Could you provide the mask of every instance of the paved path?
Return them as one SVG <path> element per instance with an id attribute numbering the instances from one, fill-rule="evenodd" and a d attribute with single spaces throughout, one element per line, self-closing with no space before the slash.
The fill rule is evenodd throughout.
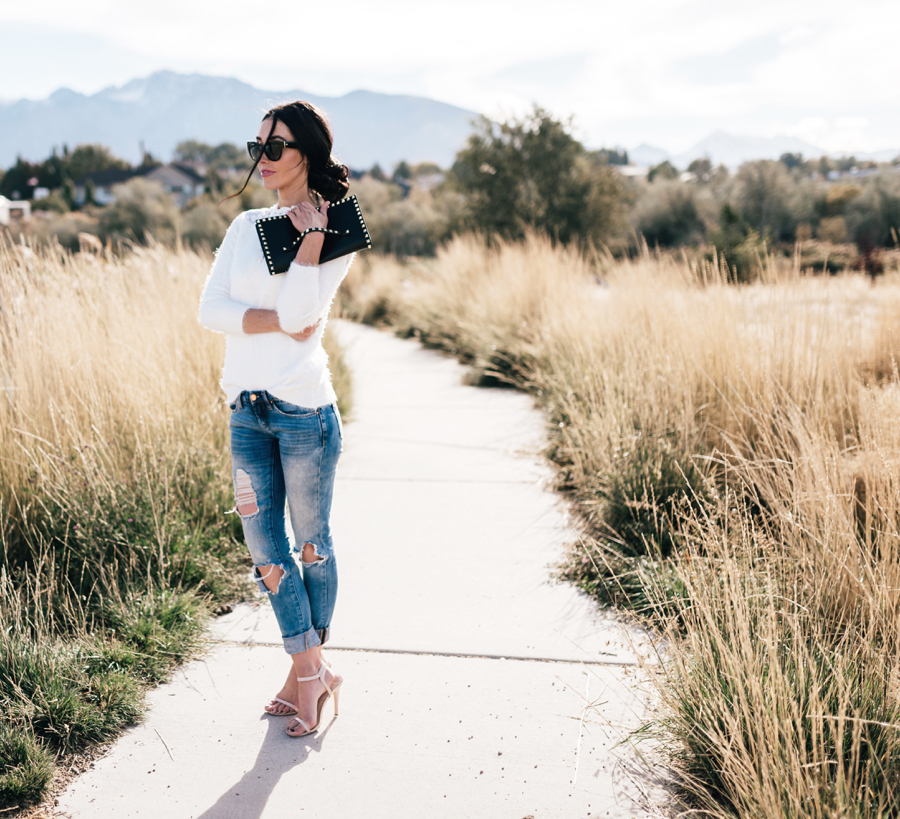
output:
<path id="1" fill-rule="evenodd" d="M 628 817 L 645 815 L 634 800 L 639 790 L 614 746 L 645 717 L 636 663 L 638 653 L 652 651 L 638 632 L 628 633 L 568 585 L 549 583 L 550 569 L 573 536 L 560 501 L 547 488 L 551 473 L 539 460 L 543 421 L 528 397 L 508 390 L 486 390 L 462 386 L 463 368 L 454 361 L 370 328 L 335 322 L 354 374 L 355 420 L 347 425 L 335 496 L 333 527 L 342 580 L 329 659 L 345 678 L 339 719 L 328 718 L 318 735 L 295 740 L 283 733 L 288 720 L 261 715 L 261 706 L 279 686 L 288 664 L 267 602 L 242 605 L 213 624 L 211 650 L 150 694 L 150 716 L 62 795 L 58 808 L 62 816 L 173 819 L 249 819 L 294 816 L 352 819 L 378 817 L 509 817 Z"/>

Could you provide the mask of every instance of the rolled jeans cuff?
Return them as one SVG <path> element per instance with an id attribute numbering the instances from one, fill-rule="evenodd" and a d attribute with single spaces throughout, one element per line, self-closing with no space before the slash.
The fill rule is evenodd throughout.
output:
<path id="1" fill-rule="evenodd" d="M 283 638 L 284 647 L 286 652 L 291 655 L 303 652 L 311 649 L 322 644 L 322 640 L 320 637 L 320 632 L 313 628 L 311 628 L 304 633 L 290 637 Z M 327 638 L 327 628 L 325 634 Z"/>

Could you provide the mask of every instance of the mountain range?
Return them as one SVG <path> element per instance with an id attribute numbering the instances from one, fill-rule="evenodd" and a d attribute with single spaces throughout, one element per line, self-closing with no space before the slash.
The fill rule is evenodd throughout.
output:
<path id="1" fill-rule="evenodd" d="M 339 97 L 320 96 L 299 90 L 273 91 L 260 89 L 233 78 L 161 71 L 88 96 L 63 87 L 43 100 L 0 101 L 0 168 L 10 167 L 18 156 L 39 162 L 64 145 L 103 143 L 117 155 L 137 164 L 142 157 L 142 146 L 159 159 L 169 160 L 177 143 L 191 138 L 214 145 L 226 141 L 240 145 L 255 137 L 262 113 L 277 102 L 303 98 L 325 110 L 334 130 L 336 155 L 353 169 L 366 169 L 378 162 L 387 171 L 402 159 L 412 163 L 429 160 L 448 168 L 471 132 L 476 112 L 422 97 L 358 90 Z M 798 138 L 786 136 L 766 138 L 731 135 L 718 130 L 685 152 L 673 155 L 661 148 L 644 144 L 628 151 L 632 163 L 652 166 L 667 159 L 683 171 L 693 159 L 707 156 L 715 163 L 735 168 L 743 161 L 778 157 L 785 153 L 802 153 L 806 158 L 822 156 L 828 152 Z M 857 158 L 889 161 L 900 153 L 889 149 L 872 154 L 856 154 Z"/>
<path id="2" fill-rule="evenodd" d="M 117 155 L 135 163 L 141 161 L 141 146 L 157 157 L 168 160 L 178 142 L 191 138 L 214 145 L 226 141 L 241 145 L 255 137 L 262 114 L 275 103 L 302 98 L 325 110 L 334 132 L 336 155 L 352 168 L 367 169 L 377 162 L 389 171 L 400 160 L 411 162 L 429 160 L 447 168 L 471 131 L 475 112 L 426 98 L 385 94 L 360 90 L 338 97 L 324 97 L 299 90 L 273 91 L 258 89 L 237 79 L 163 71 L 88 96 L 63 87 L 39 102 L 25 99 L 0 104 L 0 167 L 10 167 L 19 155 L 30 161 L 42 161 L 55 149 L 85 143 L 104 143 Z"/>
<path id="3" fill-rule="evenodd" d="M 723 164 L 732 169 L 736 168 L 743 162 L 756 159 L 777 159 L 785 153 L 801 154 L 806 158 L 816 158 L 826 155 L 838 156 L 798 138 L 789 136 L 777 136 L 769 138 L 734 135 L 717 130 L 685 152 L 673 155 L 661 148 L 643 144 L 628 152 L 630 161 L 639 165 L 653 166 L 667 160 L 683 171 L 694 159 L 709 157 L 715 165 Z M 890 161 L 900 154 L 900 149 L 872 152 L 858 152 L 854 154 L 858 160 Z"/>

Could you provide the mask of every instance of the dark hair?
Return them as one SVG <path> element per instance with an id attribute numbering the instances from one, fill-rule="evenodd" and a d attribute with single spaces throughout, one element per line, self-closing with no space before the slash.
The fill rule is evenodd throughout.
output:
<path id="1" fill-rule="evenodd" d="M 333 137 L 329 125 L 320 111 L 310 103 L 299 100 L 274 106 L 264 115 L 263 120 L 271 119 L 272 124 L 266 139 L 270 138 L 277 122 L 281 121 L 291 133 L 293 140 L 300 143 L 300 152 L 306 158 L 308 187 L 330 203 L 345 198 L 349 190 L 349 168 L 332 158 Z M 238 196 L 244 191 L 258 165 L 259 158 L 253 164 L 240 190 L 226 198 Z"/>

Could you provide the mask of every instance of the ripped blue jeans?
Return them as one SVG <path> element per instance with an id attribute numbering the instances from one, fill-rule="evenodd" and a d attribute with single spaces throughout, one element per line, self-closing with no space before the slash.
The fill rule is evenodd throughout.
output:
<path id="1" fill-rule="evenodd" d="M 337 572 L 329 523 L 336 468 L 342 448 L 342 430 L 337 408 L 333 405 L 306 409 L 280 400 L 265 391 L 243 392 L 232 405 L 230 425 L 232 467 L 237 511 L 241 516 L 245 538 L 254 566 L 254 577 L 271 602 L 287 652 L 292 655 L 318 646 L 327 640 L 337 592 Z M 266 587 L 265 578 L 272 571 L 274 566 L 284 572 L 274 592 Z M 285 528 L 285 505 L 286 500 L 296 544 L 292 552 Z M 301 559 L 305 543 L 314 546 L 314 559 L 308 563 Z"/>

